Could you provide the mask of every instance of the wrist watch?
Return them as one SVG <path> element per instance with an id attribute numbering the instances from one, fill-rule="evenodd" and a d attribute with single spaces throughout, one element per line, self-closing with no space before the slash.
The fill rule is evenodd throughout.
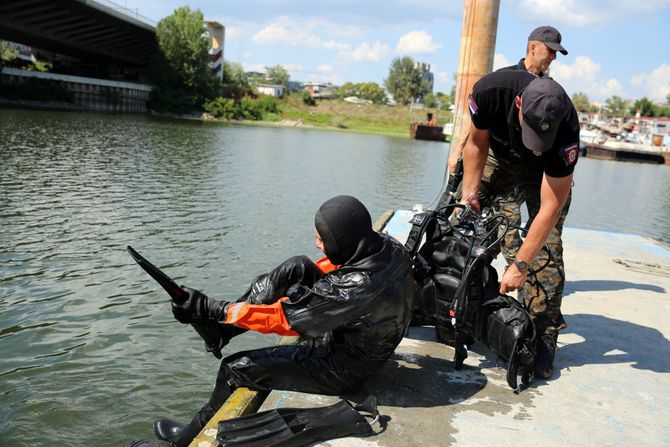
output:
<path id="1" fill-rule="evenodd" d="M 519 271 L 526 272 L 527 272 L 529 268 L 528 263 L 525 263 L 527 262 L 521 260 L 515 259 L 513 262 L 516 267 L 517 267 Z"/>

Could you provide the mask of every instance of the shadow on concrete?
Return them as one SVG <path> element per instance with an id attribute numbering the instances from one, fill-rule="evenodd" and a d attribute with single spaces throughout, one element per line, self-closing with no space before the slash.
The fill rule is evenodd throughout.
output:
<path id="1" fill-rule="evenodd" d="M 650 284 L 646 284 L 634 283 L 626 281 L 610 280 L 581 280 L 577 281 L 566 281 L 564 297 L 570 295 L 571 293 L 585 291 L 606 291 L 628 289 L 643 290 L 662 294 L 667 292 L 665 288 Z"/>
<path id="2" fill-rule="evenodd" d="M 568 328 L 561 332 L 558 342 L 558 349 L 555 360 L 555 370 L 551 380 L 559 379 L 562 370 L 585 365 L 629 364 L 632 368 L 660 373 L 670 373 L 670 341 L 659 330 L 630 322 L 593 314 L 566 315 Z M 504 374 L 506 362 L 484 344 L 477 342 L 469 349 L 482 357 L 478 365 L 468 372 L 467 360 L 463 372 L 482 375 L 479 369 L 500 368 Z M 417 360 L 420 367 L 435 368 L 447 380 L 453 380 L 459 372 L 453 370 L 453 349 L 443 345 L 449 352 L 443 355 L 450 361 L 439 359 Z M 459 390 L 464 385 L 461 379 L 450 384 L 432 383 L 428 387 L 449 387 L 449 395 L 468 394 L 473 389 Z M 414 330 L 407 336 L 417 340 L 434 341 L 434 327 L 424 327 L 419 331 Z M 576 343 L 563 344 L 560 339 L 567 334 L 575 334 L 584 340 Z M 422 377 L 420 370 L 406 371 L 416 377 L 408 382 L 415 385 L 414 380 L 432 380 Z M 405 369 L 392 359 L 389 363 L 396 363 L 394 373 L 402 374 Z M 545 380 L 536 379 L 533 384 L 533 388 L 545 384 Z M 478 383 L 481 389 L 486 383 L 486 377 L 481 377 Z M 419 395 L 411 399 L 420 401 L 422 397 L 419 389 Z M 602 281 L 606 283 L 625 283 L 617 281 Z M 647 290 L 657 290 L 661 288 L 652 289 L 650 285 Z"/>
<path id="3" fill-rule="evenodd" d="M 564 345 L 559 336 L 553 377 L 548 380 L 555 380 L 559 378 L 563 369 L 587 365 L 629 363 L 632 368 L 661 373 L 670 373 L 670 342 L 659 330 L 626 321 L 618 320 L 599 315 L 583 314 L 565 315 L 569 327 L 560 334 L 574 334 L 581 337 L 583 341 Z M 481 343 L 477 342 L 470 349 L 483 357 L 479 364 L 479 368 L 505 368 L 505 363 L 497 354 Z M 533 383 L 533 388 L 543 384 L 546 380 L 536 379 Z"/>
<path id="4" fill-rule="evenodd" d="M 487 378 L 478 368 L 466 366 L 460 371 L 455 371 L 452 360 L 453 350 L 445 345 L 435 342 L 434 327 L 412 328 L 409 338 L 428 341 L 422 348 L 432 352 L 405 353 L 398 351 L 390 358 L 379 373 L 367 379 L 361 393 L 375 395 L 380 405 L 406 408 L 413 407 L 435 407 L 459 403 L 474 395 L 486 386 Z M 355 401 L 357 397 L 357 393 L 349 398 Z"/>
<path id="5" fill-rule="evenodd" d="M 556 357 L 555 365 L 557 372 L 564 368 L 595 364 L 606 364 L 629 363 L 632 368 L 662 373 L 670 373 L 670 341 L 658 330 L 626 321 L 618 320 L 599 315 L 585 314 L 566 315 L 568 326 L 561 334 L 575 334 L 583 338 L 582 342 L 561 345 L 561 335 L 558 342 L 559 350 Z"/>

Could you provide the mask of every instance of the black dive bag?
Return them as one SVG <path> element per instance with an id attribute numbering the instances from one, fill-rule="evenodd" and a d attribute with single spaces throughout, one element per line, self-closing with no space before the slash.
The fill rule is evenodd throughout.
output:
<path id="1" fill-rule="evenodd" d="M 412 325 L 434 325 L 439 340 L 455 347 L 454 368 L 460 370 L 467 355 L 467 350 L 476 340 L 487 345 L 506 361 L 507 381 L 511 388 L 517 389 L 517 375 L 521 375 L 523 384 L 528 385 L 533 381 L 536 335 L 534 324 L 523 305 L 511 297 L 499 294 L 499 284 L 496 270 L 491 264 L 493 260 L 492 249 L 500 243 L 499 226 L 508 226 L 505 216 L 480 216 L 470 209 L 450 202 L 434 211 L 430 210 L 415 215 L 411 221 L 412 225 L 405 247 L 413 261 L 413 269 L 418 285 L 418 290 L 412 321 Z M 460 217 L 452 222 L 449 217 L 456 208 L 461 208 Z"/>

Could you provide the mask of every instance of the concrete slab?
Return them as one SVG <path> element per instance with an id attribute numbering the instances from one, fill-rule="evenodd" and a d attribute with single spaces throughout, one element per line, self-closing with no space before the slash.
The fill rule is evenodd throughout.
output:
<path id="1" fill-rule="evenodd" d="M 670 406 L 670 294 L 670 250 L 640 236 L 573 229 L 564 232 L 567 285 L 562 309 L 569 326 L 559 337 L 554 377 L 550 381 L 539 380 L 517 395 L 506 385 L 504 368 L 499 367 L 496 355 L 482 345 L 475 345 L 462 371 L 453 371 L 453 349 L 437 342 L 431 327 L 411 328 L 391 359 L 378 375 L 365 383 L 363 391 L 347 398 L 362 400 L 366 393 L 375 394 L 379 400 L 381 414 L 385 416 L 386 429 L 378 435 L 363 439 L 349 438 L 324 442 L 323 446 L 381 446 L 420 445 L 427 446 L 496 444 L 501 446 L 590 445 L 670 445 L 667 411 Z M 273 391 L 261 406 L 261 410 L 279 407 L 315 407 L 335 402 L 339 398 L 278 391 Z M 397 213 L 387 226 L 392 233 L 394 226 L 405 228 L 406 214 Z"/>

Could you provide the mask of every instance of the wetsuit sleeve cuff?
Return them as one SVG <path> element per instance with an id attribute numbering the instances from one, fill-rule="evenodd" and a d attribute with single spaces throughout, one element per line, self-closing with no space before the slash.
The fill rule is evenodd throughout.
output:
<path id="1" fill-rule="evenodd" d="M 284 336 L 298 336 L 299 333 L 291 329 L 283 310 L 281 302 L 289 298 L 285 297 L 272 304 L 250 304 L 245 302 L 229 303 L 226 307 L 226 316 L 225 323 L 266 334 L 272 333 Z"/>

